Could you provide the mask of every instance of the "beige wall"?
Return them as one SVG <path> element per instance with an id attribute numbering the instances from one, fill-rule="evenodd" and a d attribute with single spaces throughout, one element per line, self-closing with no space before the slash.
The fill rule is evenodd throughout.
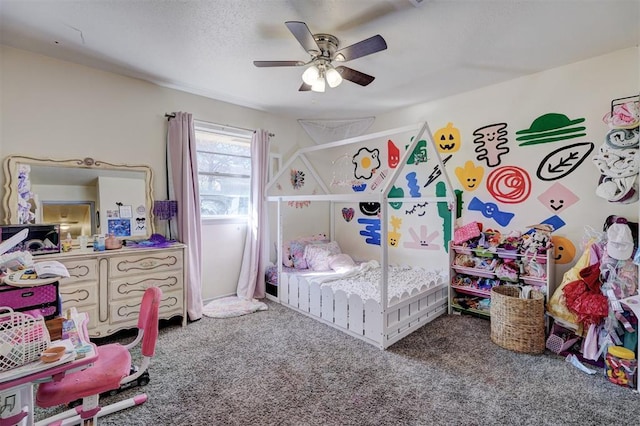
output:
<path id="1" fill-rule="evenodd" d="M 600 231 L 606 216 L 614 214 L 638 220 L 638 202 L 627 205 L 608 202 L 595 194 L 599 173 L 591 159 L 603 142 L 608 129 L 601 119 L 609 109 L 611 100 L 615 98 L 636 95 L 640 92 L 640 53 L 637 47 L 610 53 L 606 55 L 433 102 L 414 106 L 378 116 L 371 130 L 373 132 L 427 120 L 433 133 L 451 123 L 461 131 L 461 149 L 454 153 L 446 166 L 454 189 L 464 189 L 454 170 L 470 160 L 476 165 L 484 165 L 476 157 L 473 132 L 480 127 L 496 123 L 507 123 L 509 153 L 503 156 L 501 166 L 516 166 L 525 170 L 531 178 L 531 194 L 524 202 L 512 204 L 497 203 L 502 210 L 514 213 L 514 217 L 507 227 L 500 226 L 494 221 L 466 208 L 474 196 L 485 202 L 496 202 L 488 192 L 485 185 L 474 191 L 465 191 L 463 197 L 464 206 L 461 224 L 476 220 L 495 230 L 525 230 L 527 225 L 538 223 L 554 214 L 536 198 L 555 183 L 559 183 L 572 191 L 580 200 L 557 215 L 567 224 L 553 234 L 568 238 L 580 252 L 580 247 L 589 227 Z M 529 127 L 534 119 L 546 113 L 559 113 L 567 115 L 570 119 L 585 118 L 586 136 L 579 138 L 537 145 L 519 146 L 515 132 Z M 596 148 L 573 173 L 555 181 L 542 181 L 536 177 L 537 168 L 545 156 L 563 146 L 578 142 L 593 142 Z M 555 276 L 561 279 L 561 275 L 570 265 L 559 265 Z M 494 169 L 484 164 L 485 176 Z"/>
<path id="2" fill-rule="evenodd" d="M 289 155 L 296 149 L 298 143 L 305 145 L 312 143 L 296 121 L 266 113 L 155 85 L 142 81 L 7 47 L 0 45 L 0 157 L 15 154 L 59 159 L 91 157 L 115 163 L 144 164 L 151 166 L 154 172 L 153 185 L 156 199 L 166 199 L 166 169 L 165 164 L 166 112 L 183 111 L 193 113 L 195 119 L 245 128 L 265 128 L 277 135 L 272 140 L 272 151 Z M 203 226 L 204 261 L 203 266 L 203 298 L 207 299 L 235 292 L 244 242 L 244 225 L 206 222 Z"/>

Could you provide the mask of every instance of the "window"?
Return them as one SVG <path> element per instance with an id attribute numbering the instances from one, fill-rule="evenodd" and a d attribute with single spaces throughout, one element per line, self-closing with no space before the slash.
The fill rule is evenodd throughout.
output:
<path id="1" fill-rule="evenodd" d="M 201 214 L 203 218 L 214 217 L 247 216 L 251 184 L 251 163 L 250 146 L 252 132 L 232 129 L 208 123 L 195 121 L 195 125 Z"/>

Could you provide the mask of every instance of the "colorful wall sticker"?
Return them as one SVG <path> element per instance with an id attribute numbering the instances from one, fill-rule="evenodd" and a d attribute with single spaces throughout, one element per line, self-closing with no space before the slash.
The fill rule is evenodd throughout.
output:
<path id="1" fill-rule="evenodd" d="M 398 188 L 394 186 L 389 190 L 388 198 L 404 198 L 404 191 L 402 188 Z M 389 202 L 389 205 L 393 208 L 397 210 L 401 208 L 402 204 L 402 202 Z"/>
<path id="2" fill-rule="evenodd" d="M 540 222 L 542 224 L 547 224 L 552 226 L 555 232 L 556 231 L 566 225 L 566 222 L 559 217 L 559 216 L 555 215 L 552 216 Z M 532 232 L 534 231 L 530 231 L 528 232 Z"/>
<path id="3" fill-rule="evenodd" d="M 363 202 L 359 203 L 359 208 L 361 213 L 367 216 L 375 216 L 379 215 L 381 210 L 381 206 L 379 202 Z"/>
<path id="4" fill-rule="evenodd" d="M 400 240 L 401 236 L 402 235 L 398 232 L 400 228 L 402 223 L 402 219 L 398 217 L 392 215 L 390 219 L 390 226 L 391 230 L 388 231 L 388 242 L 389 246 L 394 247 L 398 247 Z"/>
<path id="5" fill-rule="evenodd" d="M 438 232 L 436 231 L 429 233 L 426 225 L 420 225 L 420 234 L 417 233 L 413 228 L 409 228 L 409 234 L 411 237 L 411 241 L 406 241 L 403 243 L 403 247 L 411 249 L 434 250 L 439 250 L 441 246 L 432 242 L 438 237 Z"/>
<path id="6" fill-rule="evenodd" d="M 353 192 L 362 192 L 366 190 L 367 184 L 364 182 L 357 182 L 352 185 Z"/>
<path id="7" fill-rule="evenodd" d="M 517 141 L 522 141 L 518 146 L 523 146 L 530 145 L 553 142 L 585 136 L 585 126 L 574 126 L 577 124 L 584 122 L 584 118 L 570 120 L 566 115 L 557 113 L 549 113 L 538 117 L 534 120 L 529 128 L 517 131 L 515 135 L 521 135 L 516 138 Z"/>
<path id="8" fill-rule="evenodd" d="M 554 235 L 550 238 L 554 247 L 554 258 L 556 264 L 567 264 L 572 262 L 575 257 L 576 252 L 576 248 L 574 244 L 567 238 L 562 236 Z"/>
<path id="9" fill-rule="evenodd" d="M 346 208 L 346 207 L 342 209 L 342 215 L 344 219 L 346 222 L 350 222 L 353 219 L 354 215 L 355 212 L 353 208 Z"/>
<path id="10" fill-rule="evenodd" d="M 291 169 L 290 174 L 290 178 L 291 184 L 294 190 L 298 190 L 302 188 L 304 185 L 305 174 L 302 170 Z"/>
<path id="11" fill-rule="evenodd" d="M 515 166 L 504 166 L 494 170 L 488 175 L 486 185 L 489 192 L 496 200 L 504 203 L 511 204 L 521 203 L 528 198 L 531 192 L 531 180 L 526 170 Z"/>
<path id="12" fill-rule="evenodd" d="M 427 144 L 426 140 L 419 140 L 411 154 L 407 160 L 406 164 L 414 164 L 416 165 L 427 161 Z M 413 140 L 413 138 L 410 139 Z"/>
<path id="13" fill-rule="evenodd" d="M 573 192 L 563 185 L 557 182 L 538 196 L 538 200 L 546 207 L 555 213 L 559 213 L 577 202 L 580 199 Z"/>
<path id="14" fill-rule="evenodd" d="M 537 176 L 540 180 L 547 181 L 553 181 L 565 177 L 571 173 L 587 158 L 594 148 L 594 143 L 590 142 L 581 142 L 559 148 L 546 156 L 541 162 L 537 170 Z"/>
<path id="15" fill-rule="evenodd" d="M 365 237 L 365 243 L 373 245 L 381 245 L 381 239 L 380 230 L 381 228 L 380 219 L 364 218 L 358 218 L 358 222 L 366 227 L 358 233 Z"/>
<path id="16" fill-rule="evenodd" d="M 420 217 L 424 216 L 426 213 L 426 209 L 428 205 L 428 201 L 423 203 L 418 203 L 414 205 L 413 206 L 410 210 L 405 210 L 405 214 L 410 215 L 414 215 L 414 214 Z"/>
<path id="17" fill-rule="evenodd" d="M 429 176 L 424 186 L 425 188 L 438 178 L 441 176 L 442 172 L 438 164 L 435 164 L 435 165 L 432 172 Z M 443 165 L 446 165 L 448 161 L 452 158 L 452 155 L 448 155 L 448 156 L 441 160 Z"/>
<path id="18" fill-rule="evenodd" d="M 420 188 L 417 181 L 417 176 L 416 172 L 409 172 L 405 177 L 407 181 L 407 186 L 409 189 L 409 193 L 411 197 L 415 197 L 416 198 L 421 196 L 420 189 Z"/>
<path id="19" fill-rule="evenodd" d="M 490 202 L 485 203 L 480 200 L 476 197 L 473 197 L 468 206 L 468 210 L 473 211 L 477 211 L 481 212 L 483 216 L 487 218 L 492 219 L 501 226 L 506 227 L 511 221 L 515 215 L 514 213 L 506 212 L 501 211 L 498 206 L 494 203 Z"/>
<path id="20" fill-rule="evenodd" d="M 476 129 L 473 134 L 475 137 L 473 144 L 477 145 L 474 151 L 478 154 L 476 158 L 479 161 L 485 161 L 488 167 L 495 167 L 501 164 L 501 158 L 511 150 L 506 145 L 508 141 L 507 137 L 506 123 L 498 123 Z"/>
<path id="21" fill-rule="evenodd" d="M 383 171 L 379 172 L 371 185 L 371 190 L 375 190 L 384 180 L 387 176 L 389 171 L 388 169 L 384 169 Z"/>
<path id="22" fill-rule="evenodd" d="M 460 148 L 461 144 L 461 140 L 460 133 L 459 129 L 453 126 L 453 123 L 448 123 L 445 127 L 437 130 L 434 135 L 434 141 L 440 153 L 452 153 L 457 152 Z"/>
<path id="23" fill-rule="evenodd" d="M 399 149 L 394 143 L 391 139 L 387 141 L 388 156 L 388 165 L 391 169 L 396 168 L 399 163 L 400 159 L 400 153 Z"/>
<path id="24" fill-rule="evenodd" d="M 381 165 L 379 157 L 379 150 L 377 149 L 370 150 L 365 147 L 363 147 L 353 156 L 352 161 L 355 167 L 354 172 L 355 179 L 370 179 L 376 171 Z"/>
<path id="25" fill-rule="evenodd" d="M 469 191 L 475 191 L 481 184 L 484 173 L 484 168 L 481 166 L 475 166 L 473 162 L 469 160 L 465 163 L 463 167 L 455 167 L 455 173 L 459 181 L 463 188 Z"/>
<path id="26" fill-rule="evenodd" d="M 438 215 L 443 219 L 443 246 L 447 253 L 449 248 L 450 235 L 452 235 L 452 223 L 450 210 L 447 202 L 437 202 Z M 435 189 L 435 193 L 437 197 L 446 197 L 446 186 L 444 182 L 438 182 Z"/>

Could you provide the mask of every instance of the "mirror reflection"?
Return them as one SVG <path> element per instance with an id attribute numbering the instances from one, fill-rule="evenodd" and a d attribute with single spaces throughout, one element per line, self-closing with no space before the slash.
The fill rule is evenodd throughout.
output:
<path id="1" fill-rule="evenodd" d="M 80 235 L 106 234 L 113 233 L 122 238 L 147 238 L 154 232 L 152 212 L 153 198 L 151 182 L 153 173 L 148 166 L 112 164 L 90 158 L 74 160 L 56 160 L 17 156 L 10 156 L 5 159 L 5 191 L 3 202 L 6 224 L 42 223 L 59 224 L 62 239 L 69 233 L 75 241 Z"/>

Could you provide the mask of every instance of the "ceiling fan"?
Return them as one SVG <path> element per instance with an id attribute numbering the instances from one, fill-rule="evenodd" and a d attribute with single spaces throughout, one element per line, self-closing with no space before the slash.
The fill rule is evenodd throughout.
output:
<path id="1" fill-rule="evenodd" d="M 252 61 L 256 67 L 266 67 L 309 66 L 302 75 L 303 83 L 298 91 L 309 91 L 324 92 L 326 83 L 332 88 L 336 87 L 345 79 L 365 87 L 373 81 L 375 77 L 342 65 L 334 67 L 333 62 L 346 62 L 387 49 L 387 45 L 383 37 L 379 34 L 339 50 L 339 40 L 333 35 L 321 33 L 312 34 L 304 22 L 296 21 L 288 21 L 284 23 L 312 59 L 308 61 Z"/>

